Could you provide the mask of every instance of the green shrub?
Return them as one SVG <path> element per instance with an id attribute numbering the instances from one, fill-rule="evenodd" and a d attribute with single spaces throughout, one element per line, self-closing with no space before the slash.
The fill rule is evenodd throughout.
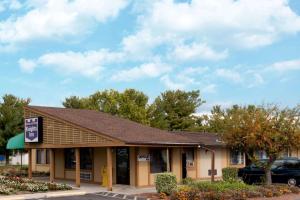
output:
<path id="1" fill-rule="evenodd" d="M 170 173 L 160 173 L 156 175 L 155 182 L 155 186 L 158 193 L 164 193 L 168 195 L 169 195 L 174 191 L 175 191 L 177 187 L 177 183 L 176 176 L 174 174 Z"/>
<path id="2" fill-rule="evenodd" d="M 222 171 L 222 175 L 223 181 L 228 182 L 234 182 L 238 180 L 238 168 L 230 167 L 225 167 L 227 168 L 223 168 Z"/>
<path id="3" fill-rule="evenodd" d="M 185 178 L 182 180 L 182 184 L 185 185 L 190 185 L 194 183 L 194 180 L 192 178 L 188 177 L 186 178 Z"/>

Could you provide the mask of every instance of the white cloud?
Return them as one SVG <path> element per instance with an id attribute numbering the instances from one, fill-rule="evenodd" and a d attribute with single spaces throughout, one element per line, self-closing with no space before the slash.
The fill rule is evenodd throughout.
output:
<path id="1" fill-rule="evenodd" d="M 166 45 L 171 49 L 175 49 L 175 55 L 182 59 L 193 59 L 197 58 L 214 60 L 223 59 L 228 56 L 226 49 L 235 48 L 254 48 L 269 45 L 288 35 L 295 34 L 300 31 L 300 17 L 290 8 L 288 0 L 207 0 L 193 0 L 186 2 L 176 2 L 172 0 L 163 0 L 159 1 L 148 1 L 147 6 L 141 6 L 142 10 L 138 14 L 138 30 L 133 34 L 123 39 L 126 48 L 134 46 L 131 50 L 137 53 L 146 52 L 151 52 L 161 45 Z M 188 42 L 193 44 L 178 46 L 178 43 L 185 44 Z M 217 52 L 213 49 L 221 49 Z M 144 46 L 142 41 L 146 41 Z"/>
<path id="2" fill-rule="evenodd" d="M 176 82 L 170 79 L 169 75 L 164 75 L 164 76 L 160 78 L 160 81 L 164 83 L 164 84 L 167 88 L 172 90 L 181 89 L 181 90 L 185 89 L 186 85 L 185 83 Z"/>
<path id="3" fill-rule="evenodd" d="M 261 74 L 257 73 L 254 73 L 253 76 L 254 80 L 250 80 L 250 85 L 249 83 L 248 88 L 252 88 L 263 84 L 265 82 L 264 79 Z"/>
<path id="4" fill-rule="evenodd" d="M 61 52 L 45 54 L 41 56 L 36 60 L 32 60 L 20 59 L 19 61 L 21 69 L 29 71 L 33 71 L 36 66 L 43 67 L 47 67 L 56 71 L 60 74 L 77 74 L 92 78 L 99 78 L 103 69 L 105 65 L 112 62 L 116 62 L 121 59 L 123 55 L 119 53 L 112 53 L 107 50 L 103 49 L 98 51 L 88 51 L 83 53 L 70 51 L 66 52 Z"/>
<path id="5" fill-rule="evenodd" d="M 36 62 L 31 60 L 23 59 L 23 58 L 19 60 L 19 63 L 21 70 L 25 72 L 32 73 L 37 66 Z"/>
<path id="6" fill-rule="evenodd" d="M 215 93 L 216 91 L 217 85 L 215 84 L 210 84 L 206 86 L 201 90 L 203 93 Z"/>
<path id="7" fill-rule="evenodd" d="M 226 79 L 237 83 L 242 82 L 242 78 L 239 72 L 229 69 L 228 69 L 221 68 L 216 70 L 216 75 L 218 76 Z"/>
<path id="8" fill-rule="evenodd" d="M 126 70 L 122 70 L 118 72 L 114 75 L 112 76 L 112 80 L 119 81 L 131 81 L 143 78 L 153 78 L 161 76 L 161 75 L 171 71 L 172 70 L 171 66 L 161 63 L 157 62 L 155 63 L 147 63 L 143 64 L 140 66 L 136 67 Z"/>
<path id="9" fill-rule="evenodd" d="M 221 51 L 223 52 L 218 52 L 209 47 L 207 44 L 199 43 L 193 43 L 190 45 L 181 45 L 177 46 L 171 54 L 172 58 L 173 58 L 185 61 L 188 60 L 198 60 L 202 59 L 207 60 L 219 60 L 224 59 L 229 56 L 227 50 Z"/>
<path id="10" fill-rule="evenodd" d="M 188 67 L 176 72 L 171 78 L 171 74 L 167 74 L 162 77 L 161 77 L 160 81 L 169 89 L 184 89 L 192 87 L 196 87 L 198 88 L 202 86 L 206 88 L 206 92 L 213 92 L 215 86 L 211 85 L 209 89 L 206 84 L 201 83 L 206 81 L 202 78 L 204 77 L 199 78 L 199 76 L 205 76 L 205 73 L 208 72 L 209 68 L 207 67 Z"/>
<path id="11" fill-rule="evenodd" d="M 17 0 L 10 0 L 10 2 L 9 9 L 13 10 L 17 10 L 21 8 L 22 6 L 22 4 Z"/>
<path id="12" fill-rule="evenodd" d="M 281 72 L 297 70 L 300 70 L 300 59 L 298 59 L 293 60 L 289 60 L 285 61 L 277 62 L 273 64 L 272 64 L 270 69 L 271 69 Z"/>
<path id="13" fill-rule="evenodd" d="M 96 0 L 89 0 L 88 4 L 85 0 L 75 0 L 71 1 L 65 0 L 45 0 L 39 3 L 35 2 L 30 3 L 31 9 L 23 15 L 18 17 L 11 17 L 4 20 L 0 21 L 0 44 L 5 45 L 36 39 L 45 39 L 76 35 L 88 32 L 90 25 L 96 22 L 102 23 L 109 19 L 117 16 L 120 10 L 128 4 L 123 0 L 112 0 L 108 1 Z M 16 3 L 10 6 L 15 9 L 18 3 Z"/>

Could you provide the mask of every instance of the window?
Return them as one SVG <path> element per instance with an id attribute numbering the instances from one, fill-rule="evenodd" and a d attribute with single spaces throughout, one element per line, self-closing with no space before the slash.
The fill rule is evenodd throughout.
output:
<path id="1" fill-rule="evenodd" d="M 261 150 L 259 150 L 255 152 L 255 155 L 258 160 L 267 159 L 268 157 L 265 151 Z"/>
<path id="2" fill-rule="evenodd" d="M 92 148 L 81 148 L 80 151 L 80 168 L 83 169 L 87 170 L 91 170 L 93 165 L 93 153 Z"/>
<path id="3" fill-rule="evenodd" d="M 242 152 L 238 151 L 231 151 L 230 154 L 230 163 L 231 165 L 235 165 L 244 164 L 244 154 Z"/>
<path id="4" fill-rule="evenodd" d="M 49 150 L 45 149 L 37 149 L 36 152 L 36 163 L 39 164 L 48 164 L 50 163 L 49 154 L 50 154 Z"/>
<path id="5" fill-rule="evenodd" d="M 150 173 L 157 173 L 166 172 L 167 170 L 167 150 L 165 149 L 151 149 L 150 152 Z"/>
<path id="6" fill-rule="evenodd" d="M 185 149 L 186 156 L 186 160 L 190 162 L 193 162 L 194 160 L 194 149 Z"/>
<path id="7" fill-rule="evenodd" d="M 92 148 L 80 148 L 80 168 L 86 170 L 91 170 L 93 165 L 93 153 Z M 65 149 L 65 168 L 68 169 L 75 169 L 76 167 L 75 149 Z"/>
<path id="8" fill-rule="evenodd" d="M 282 157 L 285 158 L 291 157 L 291 151 L 288 149 L 284 150 L 282 153 Z"/>
<path id="9" fill-rule="evenodd" d="M 300 161 L 296 160 L 287 160 L 289 161 L 285 161 L 284 164 L 285 168 L 290 169 L 299 169 L 300 167 Z"/>
<path id="10" fill-rule="evenodd" d="M 65 168 L 68 169 L 75 169 L 76 164 L 75 155 L 75 149 L 65 149 L 64 153 L 65 157 Z"/>

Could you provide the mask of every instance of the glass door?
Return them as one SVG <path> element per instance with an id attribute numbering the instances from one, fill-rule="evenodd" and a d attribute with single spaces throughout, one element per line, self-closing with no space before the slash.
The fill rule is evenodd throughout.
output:
<path id="1" fill-rule="evenodd" d="M 129 149 L 127 148 L 117 148 L 116 151 L 116 172 L 117 184 L 124 184 L 129 185 L 130 180 L 129 177 Z"/>

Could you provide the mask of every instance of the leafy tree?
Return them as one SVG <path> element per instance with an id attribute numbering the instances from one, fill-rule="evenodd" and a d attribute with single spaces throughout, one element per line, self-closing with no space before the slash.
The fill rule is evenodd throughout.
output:
<path id="1" fill-rule="evenodd" d="M 206 114 L 199 116 L 194 116 L 194 120 L 195 122 L 194 126 L 189 129 L 192 131 L 207 132 L 216 133 L 220 133 L 224 131 L 224 117 L 223 119 L 224 114 L 220 106 L 218 105 L 214 106 L 213 107 L 210 114 Z"/>
<path id="2" fill-rule="evenodd" d="M 82 98 L 75 96 L 71 96 L 67 98 L 66 98 L 64 102 L 63 101 L 63 106 L 66 108 L 73 108 L 80 109 L 85 107 L 84 99 L 80 99 Z"/>
<path id="3" fill-rule="evenodd" d="M 96 110 L 115 115 L 141 123 L 145 124 L 149 124 L 149 121 L 147 117 L 147 110 L 148 98 L 143 92 L 137 91 L 133 89 L 127 89 L 123 92 L 119 92 L 115 90 L 110 90 L 98 91 L 91 95 L 87 97 L 80 98 L 75 96 L 70 97 L 65 99 L 63 105 L 68 108 L 76 108 Z"/>
<path id="4" fill-rule="evenodd" d="M 252 105 L 243 107 L 236 105 L 220 113 L 224 113 L 222 117 L 224 120 L 224 130 L 222 133 L 222 138 L 230 148 L 245 152 L 250 159 L 254 162 L 258 160 L 253 152 L 258 151 L 265 151 L 267 155 L 268 159 L 266 163 L 260 163 L 264 170 L 266 175 L 266 184 L 272 184 L 271 173 L 271 167 L 275 160 L 279 158 L 281 153 L 287 149 L 300 148 L 300 106 L 291 109 L 287 108 L 281 109 L 273 105 L 267 107 L 263 106 L 257 107 Z"/>
<path id="5" fill-rule="evenodd" d="M 173 131 L 174 130 L 186 130 L 194 126 L 195 121 L 192 115 L 196 110 L 204 101 L 200 97 L 200 91 L 193 91 L 187 92 L 179 90 L 175 91 L 167 91 L 163 93 L 155 99 L 154 103 L 150 107 L 148 113 L 150 121 L 150 125 L 154 127 L 165 129 Z"/>
<path id="6" fill-rule="evenodd" d="M 2 102 L 0 102 L 0 149 L 1 151 L 6 153 L 6 164 L 8 164 L 8 151 L 6 151 L 6 146 L 8 139 L 9 139 L 22 131 L 24 127 L 23 110 L 24 106 L 29 104 L 30 100 L 31 99 L 22 99 L 18 98 L 15 96 L 7 94 L 2 97 Z"/>

